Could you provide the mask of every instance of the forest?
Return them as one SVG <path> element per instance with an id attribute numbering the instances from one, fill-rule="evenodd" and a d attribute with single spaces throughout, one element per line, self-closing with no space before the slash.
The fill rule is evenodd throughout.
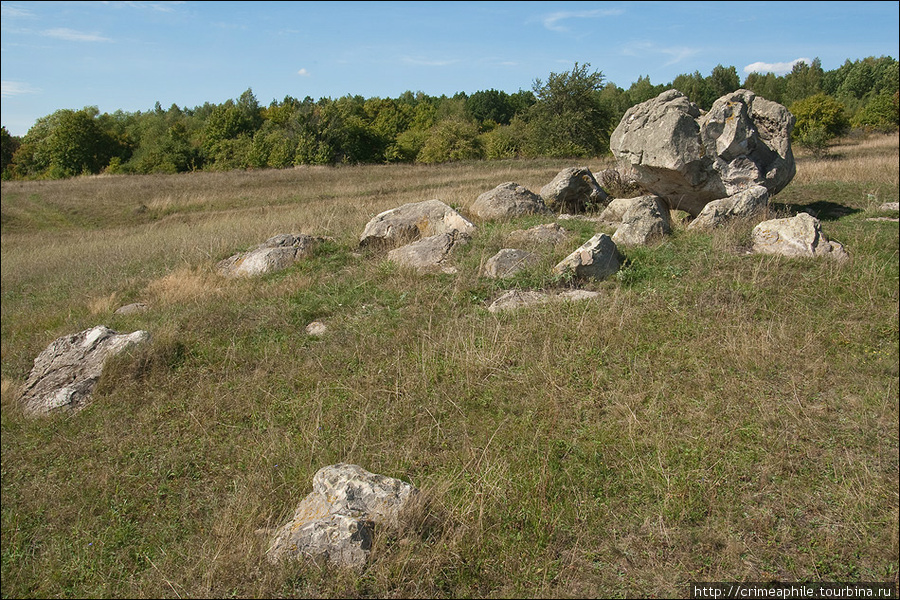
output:
<path id="1" fill-rule="evenodd" d="M 408 90 L 396 98 L 350 96 L 302 100 L 288 96 L 263 106 L 250 89 L 220 104 L 207 103 L 193 108 L 172 105 L 166 110 L 159 103 L 150 111 L 102 113 L 95 107 L 61 109 L 37 120 L 24 137 L 13 136 L 2 126 L 2 179 L 7 180 L 57 179 L 90 174 L 138 174 L 245 169 L 285 168 L 301 165 L 412 163 L 430 164 L 469 160 L 488 160 L 520 157 L 585 158 L 607 154 L 610 135 L 627 109 L 674 87 L 706 111 L 718 97 L 741 88 L 788 107 L 797 119 L 792 141 L 817 152 L 825 152 L 829 141 L 855 128 L 873 131 L 892 131 L 898 128 L 898 61 L 891 57 L 872 57 L 846 62 L 837 69 L 824 71 L 818 58 L 808 64 L 799 61 L 787 75 L 750 73 L 742 83 L 735 67 L 716 66 L 707 77 L 697 72 L 679 75 L 669 84 L 655 84 L 642 75 L 626 89 L 613 84 L 587 62 L 534 81 L 532 89 L 509 93 L 493 89 L 438 97 Z"/>

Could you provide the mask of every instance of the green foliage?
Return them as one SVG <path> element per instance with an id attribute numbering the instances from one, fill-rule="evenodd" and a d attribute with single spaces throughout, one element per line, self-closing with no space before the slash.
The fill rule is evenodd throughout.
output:
<path id="1" fill-rule="evenodd" d="M 867 57 L 824 73 L 819 60 L 798 64 L 785 76 L 751 73 L 741 86 L 736 67 L 718 65 L 705 77 L 698 72 L 679 75 L 672 83 L 655 85 L 644 75 L 626 89 L 604 80 L 603 74 L 577 62 L 570 72 L 551 73 L 545 82 L 537 78 L 532 89 L 510 93 L 494 89 L 436 97 L 408 90 L 396 98 L 364 98 L 360 96 L 300 100 L 289 96 L 262 108 L 250 88 L 234 100 L 188 108 L 156 106 L 148 112 L 99 114 L 96 108 L 60 111 L 38 120 L 30 132 L 20 139 L 4 134 L 2 177 L 26 179 L 67 177 L 83 173 L 173 173 L 190 171 L 288 167 L 300 164 L 317 165 L 457 160 L 478 158 L 497 159 L 528 156 L 591 157 L 607 153 L 609 137 L 628 108 L 655 97 L 666 89 L 677 89 L 705 110 L 718 98 L 744 86 L 766 99 L 789 106 L 823 92 L 841 103 L 854 126 L 870 129 L 891 128 L 896 121 L 888 100 L 898 93 L 898 61 L 890 57 Z M 835 133 L 819 126 L 800 131 L 797 139 L 810 147 L 822 147 Z"/>
<path id="2" fill-rule="evenodd" d="M 556 157 L 584 157 L 597 156 L 608 149 L 608 139 L 614 115 L 604 108 L 600 101 L 600 92 L 604 79 L 601 71 L 589 71 L 591 64 L 575 65 L 571 71 L 560 73 L 551 73 L 546 82 L 536 79 L 533 88 L 537 100 L 529 112 L 529 141 L 528 146 L 530 154 Z"/>
<path id="3" fill-rule="evenodd" d="M 98 124 L 97 117 L 99 112 L 96 107 L 87 107 L 78 111 L 64 109 L 38 120 L 25 137 L 14 158 L 18 169 L 25 177 L 52 178 L 61 178 L 84 174 L 96 174 L 106 167 L 112 157 L 117 155 L 121 149 L 114 138 Z"/>
<path id="4" fill-rule="evenodd" d="M 852 119 L 853 126 L 873 130 L 887 130 L 896 129 L 900 123 L 900 115 L 898 109 L 898 92 L 892 94 L 884 93 L 874 96 Z"/>
<path id="5" fill-rule="evenodd" d="M 792 136 L 796 142 L 817 152 L 824 151 L 828 141 L 846 132 L 850 125 L 843 104 L 824 93 L 820 93 L 791 104 L 790 111 L 795 117 L 796 121 Z"/>
<path id="6" fill-rule="evenodd" d="M 13 156 L 22 142 L 19 138 L 11 135 L 4 125 L 0 130 L 0 177 L 5 180 L 13 178 L 10 168 L 13 164 Z"/>
<path id="7" fill-rule="evenodd" d="M 424 164 L 467 160 L 475 160 L 483 158 L 484 154 L 478 135 L 478 129 L 475 124 L 467 121 L 454 119 L 441 121 L 433 127 L 428 136 L 422 149 L 415 160 Z"/>

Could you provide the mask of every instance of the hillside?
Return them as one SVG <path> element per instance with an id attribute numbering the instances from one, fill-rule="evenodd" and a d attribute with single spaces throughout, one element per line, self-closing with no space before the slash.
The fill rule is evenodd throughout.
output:
<path id="1" fill-rule="evenodd" d="M 601 298 L 494 314 L 485 308 L 504 291 L 570 285 L 547 275 L 547 261 L 508 281 L 485 280 L 479 271 L 511 231 L 555 219 L 531 217 L 507 223 L 478 223 L 478 235 L 454 256 L 455 274 L 422 275 L 386 262 L 378 252 L 358 249 L 359 234 L 372 216 L 401 204 L 436 198 L 465 212 L 479 194 L 510 180 L 537 191 L 572 162 L 554 159 L 329 167 L 149 175 L 110 175 L 2 183 L 2 581 L 3 597 L 682 597 L 690 581 L 898 581 L 900 508 L 898 379 L 900 276 L 897 213 L 878 210 L 883 203 L 898 201 L 898 135 L 843 139 L 824 159 L 798 153 L 796 178 L 770 203 L 771 217 L 811 210 L 851 255 L 848 263 L 748 254 L 751 222 L 701 234 L 676 223 L 673 235 L 653 247 L 629 249 L 618 276 L 585 286 Z M 430 500 L 429 518 L 397 534 L 376 537 L 372 563 L 360 576 L 302 562 L 277 566 L 266 562 L 267 531 L 287 521 L 319 468 L 339 461 L 414 483 Z M 101 324 L 122 332 L 148 329 L 153 343 L 109 364 L 90 406 L 75 416 L 27 419 L 15 401 L 35 358 L 53 339 Z M 214 272 L 217 261 L 286 231 L 333 237 L 306 262 L 262 279 L 225 280 Z M 560 220 L 573 241 L 554 250 L 555 261 L 604 228 L 591 220 Z M 147 302 L 147 312 L 118 316 L 113 310 L 132 302 Z M 320 337 L 307 334 L 305 326 L 316 319 L 329 328 Z M 594 173 L 610 165 L 585 160 Z"/>

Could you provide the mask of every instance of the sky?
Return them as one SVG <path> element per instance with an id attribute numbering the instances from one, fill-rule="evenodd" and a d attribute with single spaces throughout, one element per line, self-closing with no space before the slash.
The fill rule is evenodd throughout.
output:
<path id="1" fill-rule="evenodd" d="M 656 84 L 670 83 L 679 74 L 699 72 L 707 77 L 716 65 L 734 66 L 742 81 L 751 71 L 785 74 L 798 61 L 818 58 L 826 71 L 869 56 L 898 58 L 899 2 L 816 1 L 784 2 L 491 2 L 319 2 L 3 1 L 0 22 L 1 123 L 13 135 L 23 136 L 37 119 L 59 110 L 96 106 L 102 113 L 150 111 L 156 105 L 190 107 L 236 99 L 249 88 L 262 106 L 289 96 L 299 99 L 350 96 L 396 98 L 407 90 L 435 96 L 494 89 L 510 93 L 533 89 L 534 81 L 587 64 L 624 90 L 641 76 Z"/>

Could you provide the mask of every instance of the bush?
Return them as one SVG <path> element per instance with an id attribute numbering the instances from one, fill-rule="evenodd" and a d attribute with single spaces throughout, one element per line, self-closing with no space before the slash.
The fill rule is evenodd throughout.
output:
<path id="1" fill-rule="evenodd" d="M 822 92 L 791 104 L 790 110 L 796 120 L 792 138 L 800 145 L 808 148 L 817 154 L 822 153 L 827 149 L 827 145 L 830 140 L 849 131 L 850 123 L 843 104 Z"/>
<path id="2" fill-rule="evenodd" d="M 900 111 L 898 111 L 898 94 L 883 93 L 873 97 L 854 117 L 852 122 L 853 126 L 871 130 L 885 131 L 896 130 L 900 121 Z"/>

